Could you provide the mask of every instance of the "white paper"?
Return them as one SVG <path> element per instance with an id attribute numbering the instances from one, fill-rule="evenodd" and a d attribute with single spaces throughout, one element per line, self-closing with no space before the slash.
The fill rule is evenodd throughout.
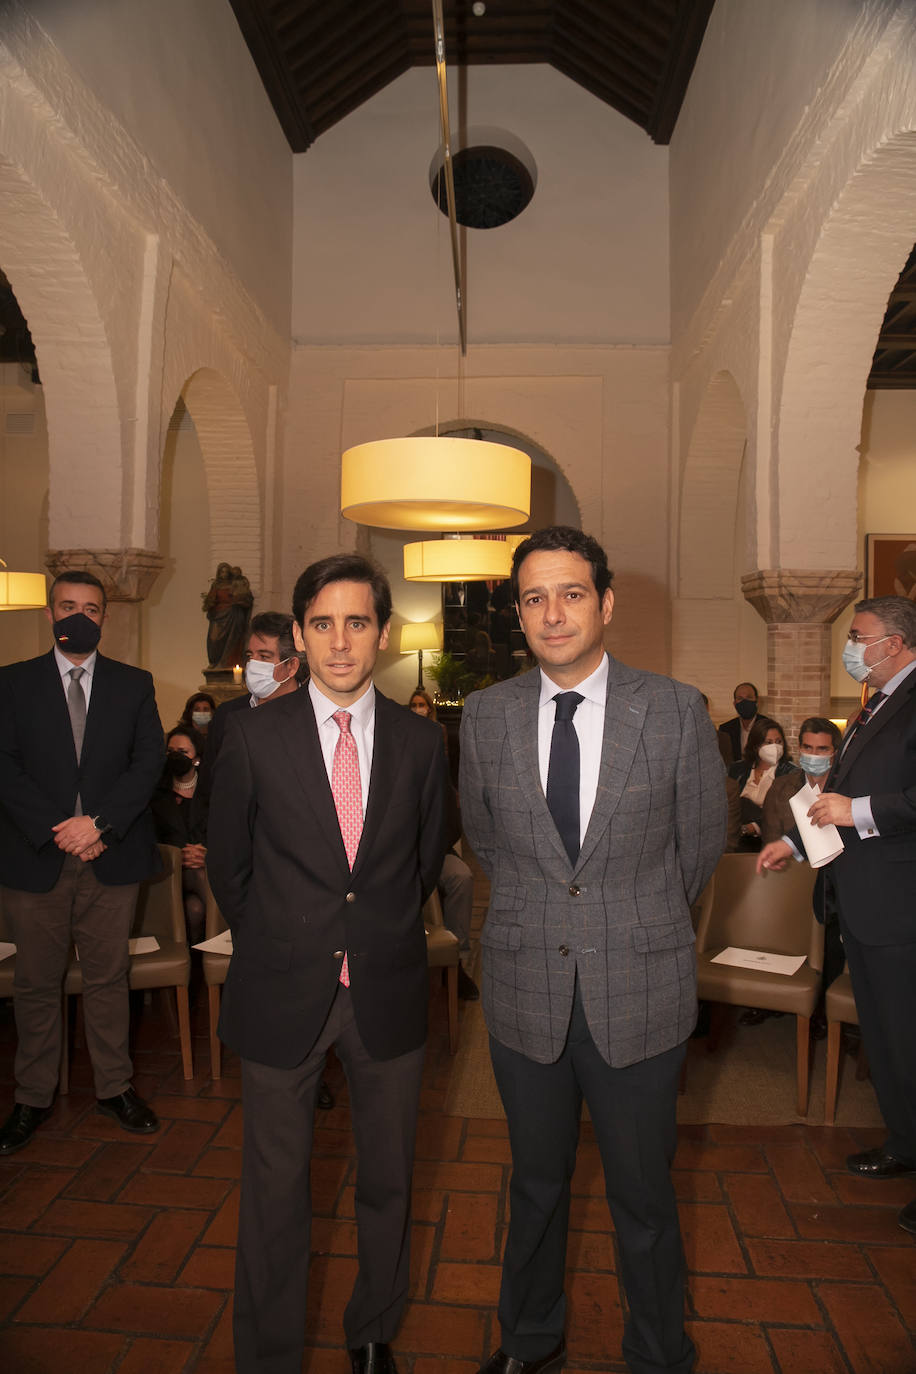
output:
<path id="1" fill-rule="evenodd" d="M 128 942 L 129 946 L 129 953 L 132 955 L 149 953 L 157 951 L 160 947 L 157 937 L 151 936 L 130 938 Z"/>
<path id="2" fill-rule="evenodd" d="M 709 961 L 727 965 L 760 970 L 791 977 L 805 961 L 806 955 L 793 956 L 783 955 L 757 950 L 734 947 L 727 947 Z"/>
<path id="3" fill-rule="evenodd" d="M 216 936 L 203 942 L 194 945 L 193 947 L 206 952 L 230 956 L 233 952 L 231 931 L 227 929 Z"/>
<path id="4" fill-rule="evenodd" d="M 789 803 L 807 854 L 808 861 L 812 868 L 818 868 L 830 862 L 843 852 L 844 846 L 837 827 L 831 824 L 821 827 L 816 826 L 808 817 L 807 812 L 821 794 L 819 789 L 814 788 L 806 782 L 798 792 L 791 798 Z"/>
<path id="5" fill-rule="evenodd" d="M 4 942 L 0 941 L 0 962 L 12 956 L 16 953 L 16 945 L 13 943 Z"/>

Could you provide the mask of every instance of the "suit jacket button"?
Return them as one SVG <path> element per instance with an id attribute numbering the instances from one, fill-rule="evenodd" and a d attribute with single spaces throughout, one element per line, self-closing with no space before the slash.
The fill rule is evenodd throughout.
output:
<path id="1" fill-rule="evenodd" d="M 575 896 L 573 897 L 580 895 L 580 889 L 578 885 L 572 883 L 568 890 L 570 895 Z"/>
<path id="2" fill-rule="evenodd" d="M 567 957 L 569 954 L 569 947 L 566 945 L 562 945 L 558 947 L 558 951 L 563 957 Z"/>
<path id="3" fill-rule="evenodd" d="M 345 899 L 347 903 L 351 903 L 355 902 L 356 898 L 356 894 L 352 892 L 348 892 Z"/>
<path id="4" fill-rule="evenodd" d="M 338 950 L 333 952 L 333 957 L 338 960 L 342 960 L 344 956 L 344 950 Z"/>

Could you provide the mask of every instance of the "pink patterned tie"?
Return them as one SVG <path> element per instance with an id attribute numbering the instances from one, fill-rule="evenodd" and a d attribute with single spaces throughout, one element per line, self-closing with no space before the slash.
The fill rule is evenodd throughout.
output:
<path id="1" fill-rule="evenodd" d="M 349 712 L 341 710 L 332 714 L 340 732 L 333 757 L 331 785 L 341 833 L 349 865 L 352 871 L 360 840 L 363 823 L 362 796 L 357 746 L 350 729 L 351 717 Z M 349 987 L 348 959 L 345 951 L 339 980 L 345 987 Z"/>

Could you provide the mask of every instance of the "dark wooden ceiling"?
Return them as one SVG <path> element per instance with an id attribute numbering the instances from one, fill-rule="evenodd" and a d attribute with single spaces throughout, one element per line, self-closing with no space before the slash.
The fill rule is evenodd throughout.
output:
<path id="1" fill-rule="evenodd" d="M 449 65 L 545 63 L 551 65 L 645 130 L 657 144 L 669 143 L 714 0 L 485 0 L 485 13 L 474 15 L 473 0 L 443 0 L 446 54 Z M 305 152 L 315 139 L 411 67 L 434 65 L 434 42 L 431 0 L 231 0 L 236 17 L 293 152 Z"/>
<path id="2" fill-rule="evenodd" d="M 868 382 L 869 389 L 916 389 L 916 247 L 914 247 L 894 289 L 891 293 L 879 337 Z"/>

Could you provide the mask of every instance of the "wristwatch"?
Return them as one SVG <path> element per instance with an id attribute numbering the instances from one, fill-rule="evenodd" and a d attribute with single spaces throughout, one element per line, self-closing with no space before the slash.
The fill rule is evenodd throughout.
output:
<path id="1" fill-rule="evenodd" d="M 91 818 L 93 823 L 99 834 L 99 838 L 103 839 L 112 832 L 113 826 L 100 814 Z"/>

